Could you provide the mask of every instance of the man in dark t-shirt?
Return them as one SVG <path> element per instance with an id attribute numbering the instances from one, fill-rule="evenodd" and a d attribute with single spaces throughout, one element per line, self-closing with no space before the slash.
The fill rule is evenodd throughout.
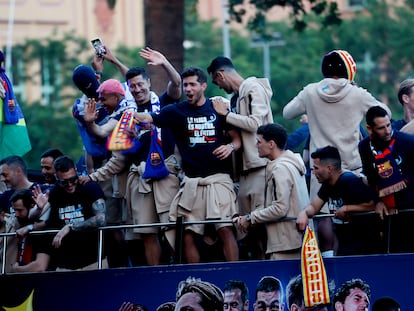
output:
<path id="1" fill-rule="evenodd" d="M 342 170 L 341 167 L 341 159 L 337 148 L 330 146 L 318 149 L 310 155 L 314 161 L 313 172 L 318 180 L 322 185 L 315 199 L 299 215 L 297 219 L 297 223 L 300 230 L 304 230 L 310 218 L 317 214 L 325 203 L 328 203 L 330 213 L 334 215 L 333 222 L 333 226 L 338 243 L 336 250 L 336 255 L 366 254 L 379 252 L 379 234 L 376 215 L 367 215 L 359 213 L 373 211 L 378 198 L 374 191 L 368 186 L 357 176 L 351 172 Z"/>
<path id="2" fill-rule="evenodd" d="M 73 160 L 66 156 L 63 156 L 56 159 L 54 163 L 57 179 L 57 186 L 50 191 L 49 200 L 51 210 L 49 219 L 46 222 L 48 228 L 61 230 L 53 237 L 52 245 L 56 248 L 56 265 L 58 268 L 74 270 L 89 267 L 95 269 L 98 256 L 98 233 L 97 228 L 106 224 L 106 214 L 104 196 L 103 192 L 99 185 L 95 182 L 91 181 L 82 185 L 78 181 L 78 177 Z"/>
<path id="3" fill-rule="evenodd" d="M 185 176 L 182 188 L 172 202 L 170 212 L 170 220 L 174 221 L 177 216 L 184 216 L 187 221 L 202 221 L 208 219 L 230 220 L 236 214 L 235 201 L 235 194 L 230 176 L 231 164 L 229 157 L 234 150 L 241 147 L 240 138 L 235 130 L 227 131 L 225 120 L 215 112 L 210 99 L 205 98 L 204 92 L 207 86 L 207 76 L 200 68 L 190 67 L 181 74 L 183 87 L 187 100 L 176 105 L 171 105 L 164 108 L 158 113 L 147 114 L 143 113 L 135 114 L 135 118 L 140 122 L 154 123 L 158 127 L 170 129 L 173 135 L 182 159 L 182 166 Z M 232 229 L 232 224 L 223 223 L 215 225 L 216 233 L 223 243 L 223 252 L 226 260 L 238 260 L 238 247 Z M 205 235 L 204 224 L 186 226 L 184 237 L 184 251 L 187 262 L 200 262 L 200 257 L 195 242 L 195 235 Z M 227 133 L 230 137 L 231 143 L 228 143 Z M 167 238 L 171 241 L 171 236 L 167 232 Z"/>

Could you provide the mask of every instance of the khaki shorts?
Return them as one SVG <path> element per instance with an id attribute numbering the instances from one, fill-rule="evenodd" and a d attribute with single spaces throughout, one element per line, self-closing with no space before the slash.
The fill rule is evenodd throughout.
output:
<path id="1" fill-rule="evenodd" d="M 196 193 L 196 197 L 193 205 L 191 211 L 181 208 L 175 210 L 171 210 L 170 215 L 170 220 L 175 221 L 178 216 L 184 216 L 185 221 L 190 221 L 219 220 L 228 220 L 230 221 L 237 211 L 235 202 L 236 196 L 233 188 L 230 189 L 227 187 L 218 183 L 214 186 L 217 193 L 217 197 L 221 199 L 215 204 L 211 204 L 208 206 L 209 210 L 207 212 L 207 204 L 206 197 L 209 190 L 209 186 L 197 186 Z M 203 236 L 205 224 L 192 224 L 185 227 L 186 230 L 190 230 Z M 220 223 L 215 225 L 216 230 L 223 227 L 233 226 L 233 223 Z M 210 217 L 207 215 L 215 215 L 214 217 Z M 173 202 L 172 206 L 176 205 Z"/>
<path id="2" fill-rule="evenodd" d="M 178 178 L 171 174 L 162 180 L 156 181 L 149 185 L 148 190 L 144 191 L 139 187 L 139 183 L 142 183 L 141 176 L 136 172 L 130 172 L 128 177 L 127 196 L 133 224 L 137 224 L 141 225 L 158 223 L 163 222 L 168 222 L 169 207 L 171 202 L 178 190 L 179 184 Z M 145 227 L 132 229 L 134 233 L 149 234 L 157 234 L 161 228 L 156 226 L 154 227 Z M 157 194 L 157 200 L 153 195 Z"/>

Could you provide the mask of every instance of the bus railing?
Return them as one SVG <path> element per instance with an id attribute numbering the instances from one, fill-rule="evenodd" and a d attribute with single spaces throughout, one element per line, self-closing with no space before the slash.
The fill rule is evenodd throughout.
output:
<path id="1" fill-rule="evenodd" d="M 194 221 L 184 221 L 184 217 L 180 216 L 175 222 L 144 224 L 130 224 L 103 226 L 98 228 L 98 269 L 102 269 L 103 251 L 104 235 L 104 231 L 109 230 L 130 229 L 152 227 L 171 228 L 175 228 L 175 263 L 179 264 L 183 263 L 183 238 L 185 226 L 197 224 L 232 224 L 232 220 L 216 220 Z M 3 238 L 2 245 L 2 261 L 1 274 L 6 274 L 6 268 L 7 236 L 16 236 L 16 232 L 10 232 L 6 233 L 0 233 L 0 238 Z M 386 253 L 389 253 L 391 218 L 388 216 L 386 224 L 388 232 L 386 245 L 387 247 Z M 28 234 L 56 234 L 61 230 L 40 230 L 31 232 Z M 375 211 L 371 211 L 367 212 L 352 213 L 352 217 L 375 215 Z M 317 214 L 312 219 L 333 218 L 335 214 Z M 275 222 L 296 221 L 296 217 L 285 217 L 275 221 Z M 410 213 L 414 212 L 414 209 L 400 210 L 399 213 Z"/>

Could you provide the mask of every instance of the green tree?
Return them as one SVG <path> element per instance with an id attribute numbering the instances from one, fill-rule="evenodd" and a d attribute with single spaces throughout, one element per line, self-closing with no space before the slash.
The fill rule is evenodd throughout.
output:
<path id="1" fill-rule="evenodd" d="M 247 10 L 239 5 L 247 2 L 255 7 L 256 10 L 254 15 L 248 18 L 247 24 L 250 29 L 260 33 L 266 33 L 267 27 L 266 15 L 271 8 L 278 7 L 290 9 L 290 18 L 295 30 L 302 31 L 306 28 L 309 23 L 308 19 L 309 15 L 319 16 L 320 18 L 321 26 L 340 24 L 341 22 L 336 1 L 316 0 L 311 0 L 307 1 L 297 0 L 288 1 L 284 0 L 251 0 L 247 1 L 241 0 L 229 0 L 229 13 L 232 19 L 241 23 L 246 17 Z M 308 6 L 305 8 L 305 1 Z"/>

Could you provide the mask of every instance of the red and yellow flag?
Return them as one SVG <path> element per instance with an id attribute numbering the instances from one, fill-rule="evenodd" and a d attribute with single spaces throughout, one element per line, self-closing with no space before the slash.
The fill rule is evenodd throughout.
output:
<path id="1" fill-rule="evenodd" d="M 321 254 L 318 245 L 317 241 L 313 232 L 309 226 L 307 226 L 305 232 L 302 245 L 301 256 L 301 265 L 303 288 L 305 306 L 310 307 L 322 304 L 329 304 L 330 302 L 328 285 L 326 272 Z"/>
<path id="2" fill-rule="evenodd" d="M 125 111 L 122 115 L 118 123 L 109 137 L 107 144 L 107 150 L 127 150 L 133 146 L 133 141 L 129 134 L 129 130 L 133 129 L 134 123 L 133 112 Z"/>

